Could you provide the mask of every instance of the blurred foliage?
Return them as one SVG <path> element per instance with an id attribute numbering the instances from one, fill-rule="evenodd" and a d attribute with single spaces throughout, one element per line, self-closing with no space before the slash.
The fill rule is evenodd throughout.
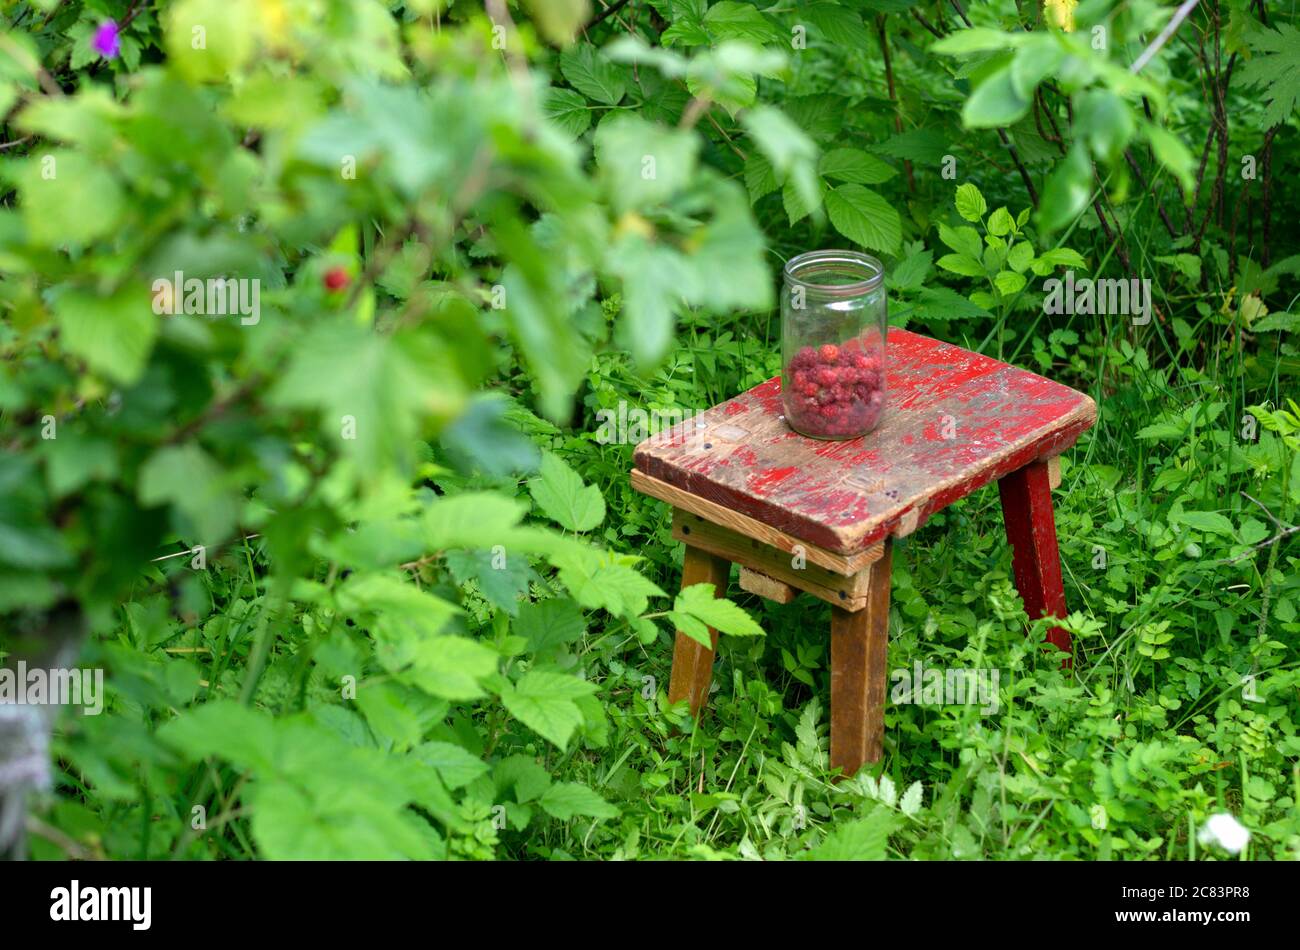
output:
<path id="1" fill-rule="evenodd" d="M 81 660 L 108 670 L 108 713 L 60 720 L 54 793 L 33 799 L 33 815 L 62 833 L 32 839 L 37 856 L 184 857 L 1162 857 L 1195 855 L 1195 828 L 1216 810 L 1241 815 L 1259 857 L 1300 857 L 1297 617 L 1300 581 L 1290 524 L 1300 500 L 1294 281 L 1300 262 L 1284 209 L 1296 207 L 1298 34 L 1291 16 L 1240 0 L 1203 2 L 1161 43 L 1172 9 L 1153 0 L 958 4 L 904 0 L 541 2 L 410 0 L 8 0 L 0 43 L 0 633 L 41 633 L 55 611 L 73 605 L 90 631 Z M 1002 670 L 1001 712 L 890 704 L 884 762 L 837 786 L 826 771 L 826 624 L 817 606 L 718 602 L 696 587 L 668 602 L 681 562 L 664 507 L 629 489 L 630 441 L 602 439 L 598 412 L 701 410 L 777 372 L 774 288 L 781 261 L 800 250 L 849 243 L 880 255 L 888 265 L 891 320 L 1037 369 L 1094 394 L 1100 421 L 1067 459 L 1057 518 L 1079 662 L 1067 672 L 1039 650 L 1046 624 L 1025 631 L 995 502 L 984 492 L 951 507 L 897 549 L 890 661 Z M 1155 320 L 1045 313 L 1045 282 L 1064 272 L 1151 280 Z M 674 627 L 700 636 L 709 624 L 724 630 L 711 717 L 696 727 L 665 699 Z M 184 283 L 229 278 L 259 291 L 217 315 Z M 112 56 L 93 40 L 107 20 L 120 25 Z"/>

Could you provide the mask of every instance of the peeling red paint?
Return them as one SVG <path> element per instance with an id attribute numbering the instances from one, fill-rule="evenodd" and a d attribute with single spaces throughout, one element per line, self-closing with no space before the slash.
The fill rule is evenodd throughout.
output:
<path id="1" fill-rule="evenodd" d="M 806 541 L 839 552 L 852 552 L 888 534 L 909 510 L 915 509 L 919 520 L 994 479 L 1070 445 L 1096 416 L 1089 397 L 1028 371 L 907 331 L 891 329 L 888 337 L 887 408 L 879 427 L 864 438 L 837 442 L 814 440 L 793 433 L 781 415 L 779 376 L 707 411 L 698 418 L 706 424 L 678 440 L 653 437 L 637 447 L 634 464 L 645 473 L 754 517 Z M 709 437 L 714 425 L 743 414 L 750 435 L 744 444 Z"/>

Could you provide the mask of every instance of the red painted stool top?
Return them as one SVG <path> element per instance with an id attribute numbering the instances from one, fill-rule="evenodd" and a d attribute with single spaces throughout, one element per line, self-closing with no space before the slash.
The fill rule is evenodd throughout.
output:
<path id="1" fill-rule="evenodd" d="M 837 553 L 851 555 L 890 535 L 906 535 L 933 513 L 982 486 L 1036 460 L 1050 458 L 1067 449 L 1096 418 L 1095 404 L 1088 396 L 1036 374 L 940 341 L 893 327 L 888 334 L 887 409 L 877 429 L 864 437 L 836 443 L 799 436 L 783 421 L 779 376 L 639 444 L 633 462 L 646 475 L 751 517 L 799 539 Z"/>

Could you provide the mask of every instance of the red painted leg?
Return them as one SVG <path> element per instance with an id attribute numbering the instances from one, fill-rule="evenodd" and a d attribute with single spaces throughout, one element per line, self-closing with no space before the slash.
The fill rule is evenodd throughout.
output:
<path id="1" fill-rule="evenodd" d="M 708 695 L 718 637 L 718 632 L 710 627 L 709 632 L 713 648 L 708 648 L 678 630 L 676 636 L 668 697 L 670 703 L 688 700 L 691 713 L 697 717 Z M 687 545 L 685 549 L 681 584 L 683 589 L 698 583 L 713 583 L 716 596 L 725 596 L 729 577 L 730 561 Z"/>
<path id="2" fill-rule="evenodd" d="M 1039 461 L 1030 464 L 1002 478 L 998 483 L 1007 535 L 1013 550 L 1013 568 L 1015 581 L 1029 616 L 1034 619 L 1044 616 L 1064 617 L 1067 612 L 1064 594 L 1051 497 L 1051 479 L 1048 462 Z M 1048 641 L 1067 653 L 1071 652 L 1070 636 L 1063 628 L 1055 627 L 1048 631 Z"/>

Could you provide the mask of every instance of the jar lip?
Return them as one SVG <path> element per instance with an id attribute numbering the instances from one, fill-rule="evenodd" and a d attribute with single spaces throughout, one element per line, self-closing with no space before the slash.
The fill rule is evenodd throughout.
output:
<path id="1" fill-rule="evenodd" d="M 820 294 L 835 296 L 854 296 L 874 289 L 883 282 L 884 267 L 877 258 L 861 252 L 843 249 L 823 249 L 805 252 L 790 258 L 784 266 L 783 275 L 786 282 Z M 862 276 L 859 280 L 842 283 L 821 283 L 799 275 L 804 271 L 809 278 L 822 270 L 833 269 L 850 276 Z"/>

